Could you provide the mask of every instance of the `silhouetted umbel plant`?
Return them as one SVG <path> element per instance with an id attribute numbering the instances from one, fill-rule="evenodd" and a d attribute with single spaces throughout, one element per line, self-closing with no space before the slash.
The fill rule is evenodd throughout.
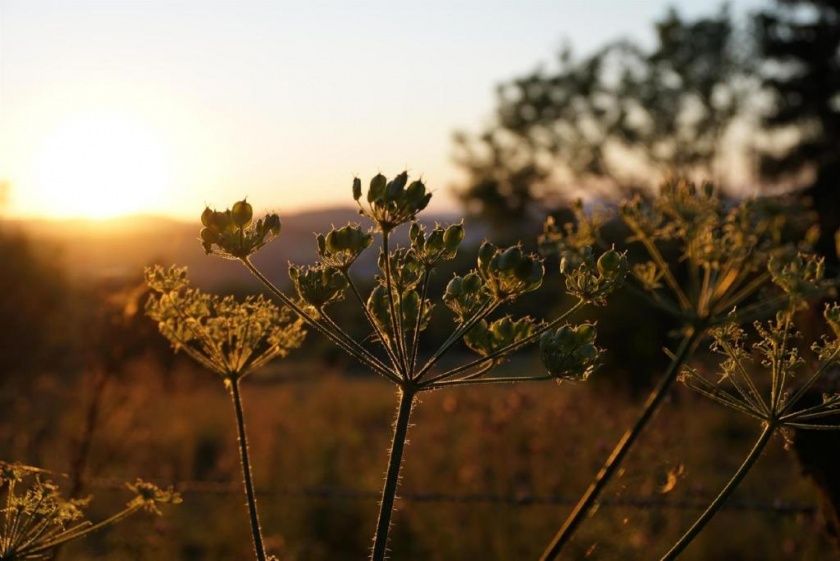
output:
<path id="1" fill-rule="evenodd" d="M 706 397 L 728 408 L 760 421 L 762 432 L 739 468 L 714 500 L 676 544 L 661 559 L 665 561 L 676 559 L 712 518 L 743 479 L 760 456 L 774 433 L 788 429 L 813 430 L 840 430 L 840 426 L 823 422 L 827 418 L 840 415 L 840 394 L 824 395 L 821 403 L 813 406 L 799 406 L 800 400 L 829 368 L 840 363 L 840 307 L 836 303 L 826 306 L 824 316 L 833 333 L 813 344 L 812 349 L 817 356 L 817 363 L 807 368 L 797 345 L 800 336 L 792 322 L 793 309 L 779 312 L 774 320 L 753 324 L 760 340 L 751 345 L 759 363 L 754 366 L 746 346 L 746 333 L 735 324 L 727 324 L 714 329 L 712 350 L 724 356 L 720 365 L 717 380 L 711 381 L 694 369 L 685 369 L 681 378 L 686 385 Z M 769 375 L 769 380 L 755 380 L 752 373 L 755 366 Z M 802 380 L 797 387 L 792 384 L 797 377 Z M 800 276 L 800 282 L 807 283 L 808 279 Z"/>
<path id="2" fill-rule="evenodd" d="M 706 184 L 699 187 L 682 179 L 664 182 L 656 198 L 648 199 L 637 196 L 621 205 L 620 217 L 631 233 L 628 242 L 643 245 L 649 260 L 632 265 L 629 287 L 655 306 L 675 318 L 681 324 L 682 338 L 666 370 L 648 397 L 640 414 L 623 435 L 542 555 L 542 561 L 555 560 L 586 517 L 667 394 L 681 368 L 710 328 L 731 321 L 745 322 L 768 316 L 786 304 L 790 296 L 780 291 L 775 295 L 762 293 L 772 277 L 779 276 L 780 264 L 795 258 L 797 248 L 808 248 L 816 233 L 810 226 L 813 216 L 795 204 L 783 205 L 764 199 L 746 200 L 728 207 L 713 186 Z M 544 252 L 558 255 L 568 283 L 585 287 L 586 277 L 579 280 L 573 268 L 591 253 L 593 245 L 600 245 L 600 227 L 607 218 L 599 213 L 586 214 L 579 203 L 575 208 L 576 223 L 559 226 L 552 220 L 547 221 L 541 243 Z M 784 230 L 805 231 L 804 240 L 796 243 L 783 243 Z M 675 268 L 665 256 L 666 247 L 679 251 L 680 269 Z M 818 295 L 826 287 L 821 285 L 801 296 L 808 299 Z M 738 311 L 733 317 L 729 312 L 737 307 Z M 753 299 L 761 291 L 762 297 Z"/>
<path id="3" fill-rule="evenodd" d="M 432 198 L 422 181 L 410 181 L 404 172 L 389 181 L 381 174 L 372 179 L 365 195 L 359 178 L 353 181 L 352 192 L 360 213 L 373 223 L 371 232 L 353 223 L 316 236 L 319 261 L 311 266 L 290 265 L 289 273 L 295 294 L 286 294 L 256 268 L 249 256 L 281 231 L 279 219 L 273 213 L 252 224 L 250 206 L 242 200 L 226 211 L 205 210 L 202 219 L 204 226 L 201 236 L 206 252 L 241 261 L 283 304 L 295 311 L 304 323 L 322 334 L 369 369 L 394 383 L 398 389 L 398 407 L 371 557 L 375 561 L 384 560 L 411 411 L 420 393 L 444 387 L 544 380 L 585 380 L 594 369 L 600 352 L 595 345 L 595 326 L 587 323 L 576 326 L 567 325 L 564 318 L 587 303 L 603 304 L 607 294 L 622 282 L 627 268 L 625 256 L 610 249 L 597 259 L 591 250 L 570 270 L 569 292 L 579 301 L 551 321 L 500 314 L 506 305 L 541 286 L 544 274 L 542 259 L 516 246 L 501 248 L 485 242 L 479 249 L 475 269 L 453 277 L 439 299 L 428 294 L 430 277 L 441 263 L 454 258 L 464 237 L 463 225 L 437 226 L 428 231 L 415 219 Z M 512 353 L 537 341 L 548 373 L 506 377 L 488 376 L 489 372 Z M 327 308 L 350 292 L 370 325 L 372 337 L 356 340 L 331 318 Z M 423 359 L 419 355 L 420 337 L 440 301 L 452 314 L 454 329 L 435 352 Z M 364 296 L 349 272 L 360 254 L 372 245 L 374 234 L 382 237 L 374 288 Z M 478 354 L 477 358 L 445 371 L 437 366 L 442 356 L 460 341 Z M 408 247 L 392 247 L 393 230 L 410 222 Z"/>
<path id="4" fill-rule="evenodd" d="M 57 547 L 86 536 L 96 531 L 115 524 L 139 511 L 161 515 L 159 505 L 181 503 L 180 496 L 171 489 L 163 490 L 150 483 L 139 480 L 126 486 L 134 495 L 122 510 L 102 521 L 94 523 L 85 519 L 84 510 L 90 499 L 64 499 L 57 485 L 45 478 L 47 471 L 23 465 L 0 462 L 0 503 L 3 507 L 0 513 L 0 561 L 15 561 L 47 559 Z"/>
<path id="5" fill-rule="evenodd" d="M 147 314 L 158 323 L 161 333 L 171 341 L 176 350 L 182 350 L 206 368 L 220 376 L 231 395 L 237 429 L 243 478 L 256 557 L 258 561 L 267 561 L 258 514 L 242 401 L 239 384 L 246 375 L 277 357 L 283 357 L 302 343 L 305 333 L 299 320 L 292 321 L 289 311 L 277 307 L 263 297 L 249 297 L 240 303 L 230 296 L 222 297 L 207 294 L 189 286 L 185 269 L 173 267 L 166 269 L 158 266 L 146 270 L 146 282 L 154 293 L 147 301 Z M 263 226 L 259 225 L 247 235 L 235 236 L 235 242 L 253 248 L 265 242 Z M 237 212 L 223 215 L 233 223 L 243 223 L 241 214 Z"/>

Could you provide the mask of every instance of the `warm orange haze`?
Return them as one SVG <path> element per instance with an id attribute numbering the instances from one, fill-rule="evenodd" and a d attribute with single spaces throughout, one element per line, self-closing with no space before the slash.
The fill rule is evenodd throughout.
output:
<path id="1" fill-rule="evenodd" d="M 649 20 L 662 12 L 666 4 L 659 0 L 631 4 L 602 0 L 584 10 L 576 3 L 531 2 L 524 7 L 502 2 L 473 2 L 394 6 L 384 2 L 309 6 L 304 3 L 228 2 L 72 2 L 5 0 L 0 7 L 0 179 L 10 184 L 6 211 L 13 216 L 100 217 L 129 214 L 152 214 L 188 218 L 201 205 L 247 195 L 260 206 L 297 210 L 343 203 L 343 187 L 353 175 L 373 170 L 392 171 L 406 168 L 422 174 L 436 191 L 435 210 L 451 210 L 456 206 L 448 190 L 463 175 L 452 163 L 451 135 L 456 128 L 472 127 L 491 116 L 495 82 L 550 59 L 550 52 L 567 39 L 582 51 L 593 51 L 608 37 L 624 35 L 650 41 Z M 685 1 L 679 4 L 688 13 L 703 11 L 703 2 Z"/>
<path id="2" fill-rule="evenodd" d="M 0 561 L 569 561 L 826 561 L 840 558 L 840 97 L 840 5 L 814 0 L 741 0 L 718 6 L 697 0 L 267 2 L 260 0 L 0 0 Z"/>

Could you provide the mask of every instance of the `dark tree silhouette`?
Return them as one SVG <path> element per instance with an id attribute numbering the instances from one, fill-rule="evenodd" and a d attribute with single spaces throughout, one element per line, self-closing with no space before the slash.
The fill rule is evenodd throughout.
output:
<path id="1" fill-rule="evenodd" d="M 760 168 L 765 178 L 785 181 L 795 186 L 805 186 L 820 214 L 822 233 L 819 250 L 828 257 L 834 254 L 834 233 L 840 225 L 840 210 L 838 206 L 838 185 L 840 181 L 840 5 L 835 1 L 813 0 L 778 0 L 772 7 L 756 14 L 757 39 L 762 60 L 763 86 L 773 95 L 773 103 L 764 120 L 766 129 L 788 134 L 789 143 L 763 154 Z"/>
<path id="2" fill-rule="evenodd" d="M 568 48 L 560 53 L 556 68 L 536 71 L 498 87 L 498 106 L 493 124 L 478 136 L 456 135 L 457 161 L 468 173 L 468 183 L 459 193 L 469 211 L 496 224 L 520 228 L 532 213 L 543 217 L 542 207 L 555 205 L 559 194 L 584 190 L 602 195 L 654 184 L 667 172 L 722 178 L 718 164 L 723 138 L 738 115 L 753 85 L 749 51 L 736 32 L 729 11 L 724 7 L 712 16 L 687 21 L 673 9 L 655 25 L 657 44 L 649 52 L 629 41 L 614 41 L 590 56 L 577 59 Z"/>

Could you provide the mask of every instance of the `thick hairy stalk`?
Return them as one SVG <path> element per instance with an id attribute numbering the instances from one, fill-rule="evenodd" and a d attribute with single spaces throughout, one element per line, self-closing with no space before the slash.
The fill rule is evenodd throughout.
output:
<path id="1" fill-rule="evenodd" d="M 758 439 L 740 467 L 715 499 L 700 516 L 691 527 L 669 551 L 659 561 L 671 561 L 677 558 L 682 552 L 701 531 L 722 506 L 760 456 L 775 431 L 775 427 L 771 424 L 767 423 Z"/>
<path id="2" fill-rule="evenodd" d="M 385 558 L 392 514 L 400 475 L 400 471 L 412 407 L 415 396 L 412 390 L 401 389 L 399 396 L 399 400 L 392 444 L 390 451 L 385 483 L 380 504 L 380 508 L 371 556 L 371 561 L 383 561 Z"/>
<path id="3" fill-rule="evenodd" d="M 238 380 L 234 379 L 229 381 L 229 388 L 234 408 L 237 426 L 239 447 L 242 471 L 253 541 L 257 561 L 266 561 L 267 557 L 265 552 L 257 508 L 256 497 L 249 454 L 243 409 Z"/>
<path id="4" fill-rule="evenodd" d="M 632 426 L 625 432 L 562 526 L 543 553 L 540 561 L 550 561 L 557 559 L 562 549 L 570 540 L 577 529 L 591 509 L 608 483 L 618 470 L 627 454 L 646 427 L 677 377 L 682 366 L 693 351 L 702 336 L 702 329 L 692 331 L 684 337 L 664 374 L 645 402 L 643 410 Z"/>

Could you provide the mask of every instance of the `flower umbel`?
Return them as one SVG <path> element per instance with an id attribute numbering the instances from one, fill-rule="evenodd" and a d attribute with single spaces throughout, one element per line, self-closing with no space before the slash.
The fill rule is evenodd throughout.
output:
<path id="1" fill-rule="evenodd" d="M 205 367 L 225 377 L 240 377 L 278 357 L 283 357 L 302 343 L 305 333 L 299 320 L 293 320 L 286 308 L 279 308 L 261 296 L 249 297 L 240 302 L 230 296 L 221 297 L 203 292 L 190 286 L 185 268 L 156 266 L 146 269 L 146 282 L 153 292 L 146 304 L 146 313 L 158 323 L 159 330 L 177 349 L 185 352 Z"/>
<path id="2" fill-rule="evenodd" d="M 270 214 L 253 223 L 253 207 L 246 200 L 236 202 L 229 210 L 217 211 L 206 207 L 201 216 L 201 220 L 203 227 L 200 233 L 203 248 L 207 254 L 214 253 L 233 259 L 239 259 L 247 257 L 256 251 L 280 233 L 281 225 L 279 217 L 275 214 Z"/>
<path id="3" fill-rule="evenodd" d="M 432 194 L 427 191 L 423 181 L 417 180 L 408 183 L 408 174 L 404 171 L 389 182 L 383 174 L 377 174 L 370 182 L 366 198 L 367 206 L 361 203 L 362 192 L 361 179 L 355 178 L 353 182 L 353 197 L 357 202 L 360 208 L 359 212 L 372 220 L 381 231 L 389 231 L 398 226 L 413 220 L 419 212 L 426 208 L 431 198 Z"/>
<path id="4" fill-rule="evenodd" d="M 776 318 L 765 323 L 754 323 L 759 340 L 752 345 L 753 354 L 747 351 L 745 332 L 737 325 L 727 324 L 714 329 L 712 349 L 723 356 L 716 381 L 710 380 L 696 370 L 687 368 L 680 377 L 687 386 L 715 402 L 761 422 L 762 432 L 742 464 L 716 498 L 674 546 L 660 560 L 672 561 L 685 549 L 717 512 L 755 463 L 776 431 L 801 430 L 840 430 L 840 424 L 827 422 L 840 416 L 840 394 L 824 395 L 821 402 L 815 405 L 799 405 L 808 390 L 814 387 L 829 368 L 840 364 L 840 343 L 835 332 L 811 346 L 818 357 L 816 363 L 807 368 L 797 345 L 800 336 L 792 322 L 793 308 L 777 314 Z M 840 312 L 837 303 L 826 307 L 824 315 L 830 326 Z M 753 368 L 768 375 L 769 380 L 753 379 Z M 757 357 L 757 365 L 752 364 L 751 354 Z M 795 387 L 793 381 L 798 378 L 803 378 Z"/>
<path id="5" fill-rule="evenodd" d="M 64 499 L 58 486 L 43 476 L 48 473 L 44 470 L 13 463 L 0 462 L 0 504 L 5 505 L 0 514 L 0 561 L 17 561 L 46 559 L 60 545 L 83 537 L 97 530 L 113 525 L 136 512 L 142 510 L 160 515 L 160 505 L 181 503 L 180 496 L 170 488 L 163 490 L 152 484 L 139 480 L 133 485 L 126 486 L 135 494 L 123 510 L 100 522 L 94 523 L 85 519 L 84 510 L 91 499 Z"/>

